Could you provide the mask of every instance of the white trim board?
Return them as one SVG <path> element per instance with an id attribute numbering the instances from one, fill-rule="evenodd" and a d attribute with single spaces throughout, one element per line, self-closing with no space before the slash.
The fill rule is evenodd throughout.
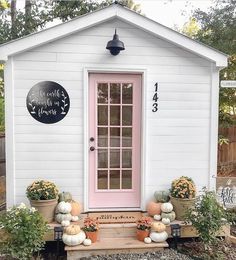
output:
<path id="1" fill-rule="evenodd" d="M 89 146 L 89 138 L 88 134 L 89 130 L 89 119 L 88 121 L 89 113 L 89 82 L 88 77 L 89 73 L 111 73 L 141 74 L 142 76 L 142 114 L 141 121 L 145 120 L 146 114 L 146 102 L 145 98 L 146 88 L 146 73 L 147 75 L 146 69 L 139 68 L 110 68 L 112 67 L 107 68 L 102 66 L 96 66 L 92 67 L 84 67 L 84 108 L 87 113 L 84 113 L 84 173 L 84 207 L 83 212 L 92 211 L 100 211 L 105 209 L 94 209 L 88 207 L 88 194 L 89 194 L 88 190 L 89 160 L 88 156 Z M 133 210 L 145 210 L 145 204 L 144 200 L 145 196 L 145 183 L 146 183 L 145 179 L 147 168 L 146 170 L 147 165 L 146 158 L 146 138 L 147 140 L 146 131 L 146 123 L 142 124 L 141 135 L 141 168 L 141 194 L 140 192 L 141 199 L 140 204 L 140 208 L 127 208 L 123 209 L 124 211 Z M 118 211 L 122 208 L 109 208 L 111 209 L 106 208 L 106 211 Z"/>
<path id="2" fill-rule="evenodd" d="M 17 40 L 15 40 L 0 46 L 0 60 L 7 60 L 11 56 L 31 49 L 67 36 L 115 18 L 115 17 L 133 25 L 157 37 L 159 37 L 180 47 L 196 54 L 208 60 L 215 62 L 217 67 L 227 67 L 227 60 L 228 56 L 210 47 L 200 43 L 185 36 L 146 17 L 117 4 L 110 5 L 111 6 L 79 17 L 70 21 L 30 35 Z"/>
<path id="3" fill-rule="evenodd" d="M 14 123 L 14 86 L 13 73 L 14 67 L 13 58 L 11 58 L 6 62 L 5 67 L 4 75 L 5 81 L 5 125 L 6 147 L 6 201 L 7 207 L 13 206 L 15 203 L 15 146 Z"/>

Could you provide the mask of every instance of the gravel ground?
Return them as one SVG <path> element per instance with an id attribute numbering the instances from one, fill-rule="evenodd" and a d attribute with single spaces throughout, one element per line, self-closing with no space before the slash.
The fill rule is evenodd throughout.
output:
<path id="1" fill-rule="evenodd" d="M 174 250 L 170 249 L 166 249 L 162 251 L 161 251 L 140 254 L 131 254 L 133 253 L 127 254 L 121 254 L 106 256 L 107 255 L 101 256 L 95 256 L 87 258 L 83 258 L 80 260 L 158 260 L 156 259 L 163 260 L 191 260 L 194 258 L 191 258 L 185 255 L 181 254 Z"/>

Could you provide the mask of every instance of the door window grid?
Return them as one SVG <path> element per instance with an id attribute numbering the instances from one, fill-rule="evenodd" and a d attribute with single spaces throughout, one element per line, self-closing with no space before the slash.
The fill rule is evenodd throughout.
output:
<path id="1" fill-rule="evenodd" d="M 123 122 L 123 118 L 122 109 L 125 107 L 133 107 L 132 101 L 133 97 L 133 88 L 132 84 L 111 83 L 107 84 L 102 84 L 102 88 L 106 90 L 104 91 L 107 96 L 101 98 L 101 92 L 99 92 L 101 88 L 98 82 L 97 88 L 98 92 L 97 104 L 99 106 L 107 106 L 107 125 L 99 125 L 99 120 L 98 121 L 98 127 L 97 131 L 99 131 L 99 127 L 106 129 L 107 137 L 107 146 L 98 146 L 98 152 L 101 151 L 100 148 L 107 151 L 107 164 L 108 168 L 103 168 L 98 167 L 97 171 L 97 175 L 99 175 L 99 172 L 107 172 L 107 176 L 105 176 L 105 181 L 107 180 L 108 184 L 102 187 L 108 187 L 108 190 L 114 188 L 111 182 L 115 180 L 111 180 L 111 175 L 118 171 L 119 171 L 119 187 L 117 187 L 117 190 L 128 189 L 132 189 L 132 155 L 131 156 L 131 167 L 122 167 L 123 162 L 122 157 L 124 152 L 129 150 L 132 154 L 132 136 L 133 116 L 131 112 L 130 125 L 126 125 L 127 123 Z M 120 114 L 120 120 L 119 125 L 111 125 L 111 106 L 119 106 Z M 119 147 L 111 146 L 111 128 L 120 128 L 119 143 Z M 119 167 L 111 168 L 111 150 L 115 151 L 119 151 Z M 131 145 L 127 146 L 123 145 L 124 141 L 123 135 L 123 129 L 131 129 L 130 133 Z M 117 86 L 121 89 L 112 93 L 113 97 L 115 96 L 115 100 L 121 101 L 120 103 L 114 102 L 111 98 L 111 88 L 115 85 L 116 90 L 118 89 Z M 126 97 L 122 97 L 124 87 L 127 87 L 126 91 Z M 126 179 L 130 181 L 130 185 L 125 182 L 124 176 L 126 176 Z M 98 185 L 98 189 L 104 189 L 99 187 L 99 179 L 97 178 Z M 123 101 L 126 98 L 125 106 L 123 106 Z M 127 92 L 131 93 L 127 96 Z M 102 99 L 102 103 L 98 102 Z M 99 119 L 99 114 L 97 118 Z M 116 94 L 119 93 L 119 96 Z M 107 85 L 107 91 L 106 89 Z"/>

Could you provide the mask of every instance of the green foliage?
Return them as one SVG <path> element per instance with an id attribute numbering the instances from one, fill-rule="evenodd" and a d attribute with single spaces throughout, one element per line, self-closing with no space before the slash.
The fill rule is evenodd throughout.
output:
<path id="1" fill-rule="evenodd" d="M 181 32 L 186 35 L 192 38 L 195 38 L 197 34 L 200 29 L 200 25 L 199 27 L 197 20 L 195 18 L 191 17 L 188 22 L 185 23 L 183 27 Z"/>
<path id="2" fill-rule="evenodd" d="M 225 210 L 221 207 L 217 201 L 215 193 L 204 188 L 201 195 L 197 197 L 193 208 L 188 210 L 186 214 L 186 220 L 191 222 L 198 232 L 200 238 L 204 244 L 206 249 L 210 249 L 212 245 L 215 245 L 218 241 L 217 237 L 217 233 L 221 230 L 222 226 L 226 224 L 226 219 L 227 215 Z"/>
<path id="3" fill-rule="evenodd" d="M 7 256 L 15 258 L 13 259 L 27 260 L 32 258 L 32 255 L 42 249 L 44 244 L 44 236 L 47 230 L 47 226 L 42 217 L 34 208 L 30 208 L 26 207 L 22 202 L 18 207 L 15 206 L 0 215 L 0 226 L 3 227 L 5 232 L 4 237 L 0 244 L 0 250 L 1 254 L 5 254 Z"/>

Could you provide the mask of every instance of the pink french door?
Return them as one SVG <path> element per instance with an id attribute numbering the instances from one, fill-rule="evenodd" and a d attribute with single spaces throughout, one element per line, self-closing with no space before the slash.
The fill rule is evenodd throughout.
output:
<path id="1" fill-rule="evenodd" d="M 141 75 L 127 74 L 90 74 L 89 77 L 89 209 L 116 208 L 140 208 L 140 195 L 141 147 Z"/>

